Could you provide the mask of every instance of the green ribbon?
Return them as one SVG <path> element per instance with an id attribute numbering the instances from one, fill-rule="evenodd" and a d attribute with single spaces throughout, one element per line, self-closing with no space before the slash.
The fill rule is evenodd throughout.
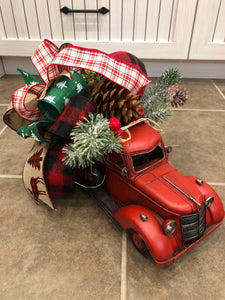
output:
<path id="1" fill-rule="evenodd" d="M 44 132 L 50 127 L 52 123 L 46 120 L 41 120 L 36 122 L 35 122 L 28 125 L 24 125 L 20 127 L 17 131 L 17 135 L 18 134 L 24 138 L 32 137 L 33 138 L 37 141 L 40 142 L 49 142 L 49 140 L 45 139 L 43 136 Z"/>
<path id="2" fill-rule="evenodd" d="M 38 107 L 45 120 L 41 120 L 30 124 L 22 126 L 17 130 L 17 134 L 25 138 L 31 137 L 40 142 L 50 142 L 42 136 L 42 132 L 48 130 L 51 125 L 56 121 L 63 111 L 69 102 L 71 98 L 77 94 L 83 95 L 87 87 L 87 84 L 84 78 L 78 73 L 74 71 L 70 71 L 72 78 L 70 79 L 66 76 L 61 76 L 59 80 L 53 84 L 53 85 L 50 89 L 46 94 L 43 99 L 38 100 Z M 24 79 L 26 84 L 32 84 L 35 82 L 43 82 L 39 79 L 25 71 L 18 69 L 21 73 Z"/>
<path id="3" fill-rule="evenodd" d="M 82 75 L 74 71 L 71 71 L 73 77 L 70 79 L 66 76 L 62 76 L 58 82 L 56 82 L 46 94 L 43 99 L 39 100 L 37 105 L 41 113 L 47 121 L 55 122 L 61 114 L 65 108 L 71 98 L 77 94 L 83 95 L 87 86 L 86 82 Z"/>
<path id="4" fill-rule="evenodd" d="M 26 85 L 31 85 L 37 83 L 44 83 L 42 79 L 35 76 L 31 74 L 30 73 L 23 70 L 19 68 L 17 68 L 17 72 L 18 70 L 21 74 L 24 80 Z"/>

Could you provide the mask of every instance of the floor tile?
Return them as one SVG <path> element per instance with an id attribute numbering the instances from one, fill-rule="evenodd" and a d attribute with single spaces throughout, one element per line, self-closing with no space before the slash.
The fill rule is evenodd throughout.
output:
<path id="1" fill-rule="evenodd" d="M 23 79 L 22 76 L 18 75 L 6 75 L 0 79 L 0 104 L 6 104 L 10 103 L 12 95 L 15 89 L 20 88 L 18 87 L 23 87 L 25 84 Z"/>
<path id="2" fill-rule="evenodd" d="M 3 120 L 3 116 L 7 109 L 7 106 L 0 106 L 0 131 L 4 128 L 6 124 L 5 124 Z"/>
<path id="3" fill-rule="evenodd" d="M 225 79 L 218 80 L 217 78 L 217 80 L 213 80 L 213 81 L 223 94 L 225 98 Z"/>
<path id="4" fill-rule="evenodd" d="M 182 109 L 221 109 L 225 110 L 225 101 L 213 84 L 211 80 L 201 79 L 182 79 L 180 83 L 181 87 L 186 88 L 188 92 L 188 99 L 185 104 L 185 105 L 178 107 L 177 110 Z M 219 81 L 218 87 L 219 86 L 225 90 L 225 85 L 224 81 Z M 152 82 L 150 84 L 153 88 L 158 79 L 156 78 L 152 78 Z"/>
<path id="5" fill-rule="evenodd" d="M 184 109 L 225 109 L 225 101 L 222 97 L 218 92 L 212 83 L 211 80 L 191 79 L 183 79 L 181 82 L 181 86 L 186 88 L 188 91 L 189 97 L 185 105 L 180 108 Z"/>
<path id="6" fill-rule="evenodd" d="M 216 192 L 222 201 L 224 206 L 225 209 L 225 185 L 221 186 L 217 185 L 215 185 L 212 183 L 211 185 L 212 187 Z"/>
<path id="7" fill-rule="evenodd" d="M 2 242 L 0 249 L 0 280 L 1 284 L 0 293 L 0 299 L 116 299 L 120 300 L 120 271 L 121 249 L 121 233 L 95 202 L 82 192 L 78 191 L 69 200 L 65 198 L 57 200 L 57 210 L 54 211 L 43 205 L 36 205 L 28 196 L 25 191 L 21 179 L 0 179 L 1 197 L 1 214 L 0 238 Z"/>
<path id="8" fill-rule="evenodd" d="M 17 134 L 16 132 L 7 127 L 1 135 L 0 138 L 1 141 L 0 146 L 0 154 L 1 152 L 0 161 L 0 174 L 9 174 L 18 175 L 22 174 L 23 169 L 28 153 L 30 150 L 33 144 L 33 139 L 24 139 L 18 135 Z"/>
<path id="9" fill-rule="evenodd" d="M 162 135 L 165 145 L 171 145 L 173 149 L 169 156 L 169 162 L 184 175 L 193 175 L 211 182 L 225 182 L 225 139 L 223 138 L 225 130 L 225 112 L 207 112 L 191 111 L 187 112 L 181 111 L 174 111 L 172 117 L 161 125 L 165 133 Z"/>
<path id="10" fill-rule="evenodd" d="M 112 299 L 119 300 L 121 296 L 121 250 L 122 233 L 111 220 L 87 194 L 79 190 L 71 196 L 55 197 L 53 200 L 57 209 L 54 211 L 44 205 L 36 205 L 27 194 L 23 186 L 22 179 L 8 179 L 0 178 L 1 201 L 0 218 L 1 223 L 0 232 L 1 245 L 0 250 L 0 284 L 0 299 L 8 300 L 15 299 L 83 299 Z M 161 125 L 164 130 L 163 139 L 166 145 L 173 145 L 173 150 L 169 157 L 169 162 L 184 175 L 194 175 L 202 178 L 209 182 L 225 183 L 225 139 L 223 138 L 225 130 L 225 112 L 214 112 L 200 111 L 202 109 L 225 110 L 225 101 L 210 80 L 187 79 L 180 83 L 189 90 L 189 99 L 185 106 L 173 111 L 173 116 Z M 161 269 L 156 269 L 153 261 L 147 259 L 140 255 L 128 239 L 127 245 L 127 300 L 138 299 L 174 300 L 179 299 L 224 299 L 225 263 L 224 257 L 225 239 L 225 222 L 217 230 L 189 252 L 184 254 L 171 266 Z M 21 175 L 27 154 L 33 143 L 31 139 L 24 140 L 8 127 L 0 136 L 0 175 L 5 174 Z M 10 102 L 12 93 L 15 89 L 25 85 L 21 75 L 16 76 L 4 76 L 0 81 L 0 104 L 6 104 Z M 214 184 L 213 186 L 225 205 L 225 186 Z M 216 84 L 224 94 L 225 82 L 221 80 L 214 80 Z M 0 118 L 8 107 L 0 105 Z M 186 111 L 180 109 L 201 109 L 199 111 Z M 0 130 L 4 127 L 4 123 L 0 120 Z"/>

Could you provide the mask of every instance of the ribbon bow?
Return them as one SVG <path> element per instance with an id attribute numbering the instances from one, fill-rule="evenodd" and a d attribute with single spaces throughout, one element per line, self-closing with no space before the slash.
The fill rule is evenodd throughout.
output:
<path id="1" fill-rule="evenodd" d="M 35 121 L 40 120 L 41 114 L 37 107 L 37 99 L 40 98 L 43 92 L 52 80 L 58 77 L 60 73 L 60 67 L 65 68 L 72 68 L 76 70 L 81 69 L 85 69 L 93 71 L 102 75 L 114 82 L 135 93 L 137 93 L 142 87 L 147 85 L 150 81 L 144 72 L 142 72 L 130 64 L 128 64 L 117 58 L 96 49 L 90 49 L 73 46 L 65 47 L 60 53 L 58 47 L 47 39 L 45 39 L 35 51 L 31 58 L 33 64 L 39 73 L 44 82 L 45 83 L 35 83 L 15 90 L 12 97 L 12 104 L 15 111 L 24 119 L 31 121 Z M 28 100 L 29 104 L 26 104 Z"/>
<path id="2" fill-rule="evenodd" d="M 73 46 L 69 46 L 64 48 L 60 51 L 58 47 L 46 38 L 35 51 L 31 58 L 33 64 L 44 82 L 31 76 L 27 86 L 16 89 L 12 96 L 12 103 L 4 116 L 4 120 L 7 125 L 18 132 L 18 128 L 23 136 L 26 129 L 36 140 L 34 146 L 28 156 L 23 173 L 24 184 L 27 191 L 35 201 L 41 201 L 54 208 L 45 182 L 44 169 L 44 162 L 49 150 L 49 143 L 45 143 L 52 137 L 45 131 L 46 127 L 53 124 L 54 120 L 48 117 L 48 113 L 44 114 L 48 107 L 44 105 L 43 112 L 41 109 L 46 92 L 56 78 L 60 76 L 62 70 L 72 69 L 76 71 L 80 69 L 86 69 L 100 74 L 135 94 L 149 83 L 150 81 L 146 74 L 141 70 L 136 68 L 134 64 L 126 62 L 112 54 L 111 55 L 95 49 L 90 49 Z M 78 119 L 84 112 L 91 111 L 93 104 L 85 102 L 81 105 L 82 96 L 79 96 L 72 99 L 67 107 L 51 128 L 60 136 L 62 131 L 65 136 L 64 119 L 73 120 Z M 48 172 L 50 178 L 56 178 L 55 182 L 59 187 L 59 182 L 63 177 L 61 173 L 59 175 L 50 165 Z M 40 143 L 41 138 L 37 126 L 43 129 L 46 139 L 44 143 Z M 68 181 L 68 176 L 65 178 L 67 182 L 67 189 L 70 190 L 73 183 L 72 175 Z M 66 73 L 73 81 L 73 71 Z M 60 90 L 64 88 L 64 83 L 59 83 Z M 72 115 L 68 106 L 74 107 Z M 80 87 L 76 89 L 77 95 L 80 91 Z M 54 159 L 49 159 L 49 162 L 55 161 L 55 156 Z M 75 106 L 79 101 L 79 109 Z M 56 156 L 58 158 L 61 148 Z M 74 83 L 79 81 L 74 78 Z M 23 77 L 27 73 L 23 71 Z M 48 97 L 49 101 L 54 97 Z M 68 123 L 70 129 L 72 124 Z M 57 165 L 56 170 L 60 169 Z M 50 120 L 50 124 L 46 123 Z M 66 98 L 65 101 L 70 100 Z"/>
<path id="3" fill-rule="evenodd" d="M 32 82 L 32 84 L 19 88 L 15 90 L 12 96 L 12 105 L 17 114 L 24 119 L 32 122 L 37 121 L 41 119 L 41 113 L 37 106 L 37 101 L 41 96 L 46 89 L 50 82 L 49 77 L 52 79 L 56 78 L 59 74 L 58 68 L 51 68 L 51 74 L 48 75 L 48 67 L 59 51 L 59 48 L 48 40 L 44 40 L 42 44 L 38 47 L 32 56 L 31 61 L 38 71 L 44 83 L 36 82 Z"/>

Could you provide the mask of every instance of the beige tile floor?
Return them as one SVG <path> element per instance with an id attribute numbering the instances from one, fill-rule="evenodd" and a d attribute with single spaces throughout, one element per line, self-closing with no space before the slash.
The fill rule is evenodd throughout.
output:
<path id="1" fill-rule="evenodd" d="M 31 201 L 23 187 L 21 173 L 27 153 L 32 141 L 22 139 L 4 125 L 1 117 L 0 122 L 0 242 L 0 299 L 6 300 L 10 299 L 73 299 L 77 300 L 102 299 L 138 300 L 143 299 L 161 300 L 168 299 L 225 299 L 225 222 L 216 231 L 196 247 L 182 256 L 172 265 L 163 269 L 156 269 L 153 262 L 141 256 L 124 234 L 101 209 L 96 202 L 81 191 L 77 191 L 73 197 L 62 197 L 55 200 L 57 210 L 53 211 L 43 205 L 37 205 Z M 183 85 L 189 89 L 189 101 L 184 107 L 174 110 L 172 118 L 163 124 L 165 144 L 174 146 L 169 159 L 172 165 L 184 174 L 198 176 L 210 182 L 225 203 L 225 80 L 183 80 Z M 24 84 L 19 76 L 6 76 L 0 79 L 0 113 L 2 118 L 14 89 Z"/>

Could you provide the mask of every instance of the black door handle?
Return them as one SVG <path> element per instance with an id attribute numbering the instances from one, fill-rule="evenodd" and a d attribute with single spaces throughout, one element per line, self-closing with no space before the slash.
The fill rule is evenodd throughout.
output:
<path id="1" fill-rule="evenodd" d="M 64 7 L 59 10 L 65 14 L 72 13 L 99 13 L 104 15 L 105 14 L 109 12 L 110 10 L 104 7 L 102 7 L 99 9 L 93 10 L 95 9 L 91 10 L 92 9 L 88 10 L 81 10 L 71 9 L 65 6 L 66 7 Z"/>

